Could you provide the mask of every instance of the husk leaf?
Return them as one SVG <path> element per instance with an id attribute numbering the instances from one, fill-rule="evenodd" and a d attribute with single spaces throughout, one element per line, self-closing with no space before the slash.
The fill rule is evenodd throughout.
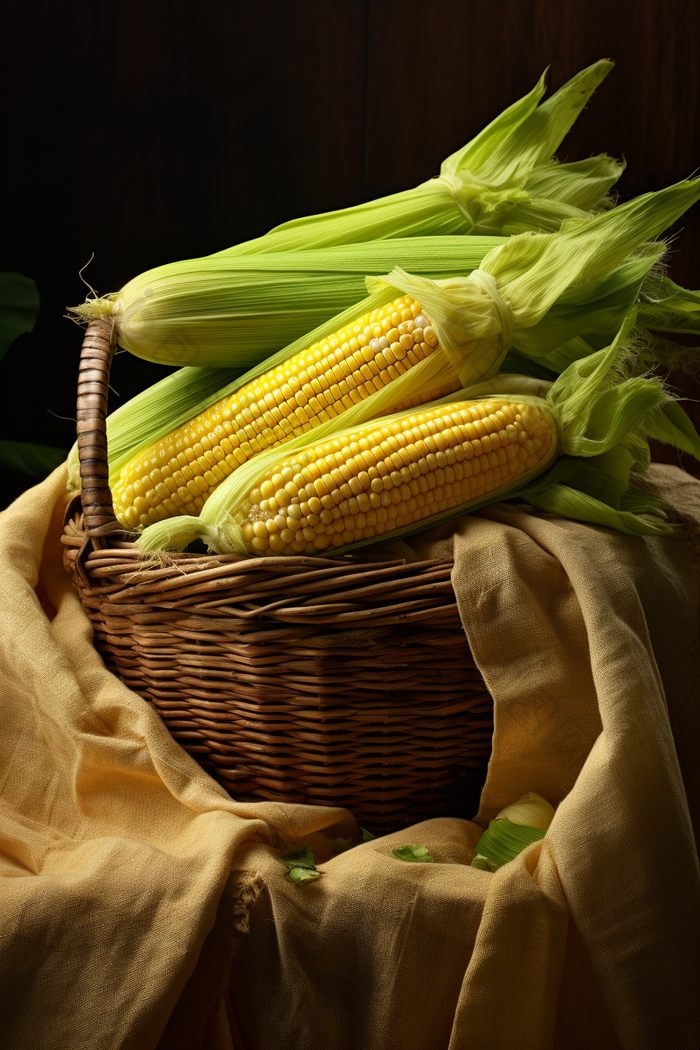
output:
<path id="1" fill-rule="evenodd" d="M 477 847 L 480 856 L 484 857 L 497 868 L 513 860 L 528 846 L 545 837 L 545 831 L 535 827 L 528 827 L 518 824 L 513 824 L 506 818 L 499 820 L 493 820 L 481 837 Z"/>

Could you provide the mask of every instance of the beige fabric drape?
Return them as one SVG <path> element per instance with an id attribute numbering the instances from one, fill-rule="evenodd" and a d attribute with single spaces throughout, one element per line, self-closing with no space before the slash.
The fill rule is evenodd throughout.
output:
<path id="1" fill-rule="evenodd" d="M 0 628 L 1 632 L 0 843 L 2 1045 L 10 1050 L 118 1050 L 122 1048 L 286 1050 L 316 1045 L 328 1050 L 461 1050 L 465 1048 L 695 1048 L 699 872 L 680 764 L 694 817 L 698 815 L 699 484 L 675 468 L 657 468 L 652 477 L 679 510 L 679 525 L 671 538 L 641 539 L 500 506 L 413 540 L 420 555 L 455 552 L 454 583 L 468 640 L 495 701 L 494 749 L 477 822 L 442 817 L 332 857 L 329 840 L 352 829 L 352 819 L 341 810 L 234 802 L 176 745 L 152 709 L 107 672 L 91 645 L 89 624 L 61 564 L 62 469 L 0 515 Z M 536 790 L 560 807 L 548 835 L 494 875 L 468 867 L 484 823 L 525 790 Z M 283 874 L 275 848 L 308 843 L 323 861 L 324 878 L 298 887 Z M 406 842 L 427 844 L 435 864 L 405 864 L 390 849 Z"/>

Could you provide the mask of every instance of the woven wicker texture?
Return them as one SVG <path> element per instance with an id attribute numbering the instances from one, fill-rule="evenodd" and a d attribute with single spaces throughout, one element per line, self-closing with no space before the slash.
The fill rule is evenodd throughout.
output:
<path id="1" fill-rule="evenodd" d="M 100 496 L 82 510 L 79 498 L 69 508 L 64 536 L 65 560 L 93 626 L 95 643 L 106 663 L 129 687 L 154 704 L 174 737 L 235 796 L 348 807 L 368 827 L 379 830 L 446 813 L 458 814 L 477 780 L 482 782 L 491 747 L 492 703 L 466 643 L 450 578 L 452 563 L 443 561 L 412 563 L 297 557 L 259 559 L 185 553 L 169 556 L 165 562 L 145 561 L 115 521 L 104 492 L 106 464 L 104 425 L 111 331 L 105 322 L 92 322 L 86 335 L 83 354 L 89 354 L 90 402 L 81 474 Z M 79 389 L 79 421 L 87 416 Z"/>

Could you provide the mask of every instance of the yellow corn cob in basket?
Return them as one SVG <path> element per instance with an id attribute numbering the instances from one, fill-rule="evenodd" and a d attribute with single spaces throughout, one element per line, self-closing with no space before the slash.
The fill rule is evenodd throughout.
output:
<path id="1" fill-rule="evenodd" d="M 270 467 L 242 502 L 236 519 L 246 551 L 255 554 L 312 554 L 375 539 L 457 509 L 501 490 L 549 459 L 556 443 L 556 428 L 543 405 L 495 399 L 487 401 L 450 403 L 408 416 L 404 415 L 313 446 Z"/>
<path id="2" fill-rule="evenodd" d="M 568 334 L 620 321 L 620 312 L 663 250 L 663 245 L 645 246 L 634 258 L 625 258 L 647 238 L 662 229 L 700 195 L 700 182 L 682 183 L 656 194 L 650 194 L 591 221 L 556 234 L 513 238 L 491 252 L 469 277 L 433 281 L 394 270 L 386 279 L 368 278 L 371 295 L 363 306 L 375 307 L 358 317 L 353 308 L 317 331 L 317 341 L 301 340 L 303 350 L 293 346 L 274 358 L 268 371 L 252 378 L 201 415 L 133 457 L 111 481 L 117 517 L 127 528 L 142 529 L 175 514 L 198 515 L 217 486 L 249 459 L 357 408 L 365 399 L 372 403 L 372 417 L 421 404 L 494 374 L 513 341 L 543 355 Z M 624 270 L 626 291 L 618 306 L 610 307 L 606 281 L 619 284 Z M 605 310 L 593 309 L 582 291 L 585 280 L 606 302 Z M 557 302 L 575 289 L 584 306 L 565 306 L 562 317 L 556 317 Z M 392 300 L 397 290 L 404 296 Z"/>
<path id="3" fill-rule="evenodd" d="M 625 347 L 637 313 L 632 310 L 611 346 L 571 365 L 542 398 L 528 392 L 537 381 L 501 376 L 410 413 L 403 412 L 367 422 L 372 399 L 282 446 L 259 454 L 233 473 L 207 501 L 200 516 L 166 519 L 146 528 L 138 543 L 143 551 L 183 547 L 199 538 L 213 551 L 266 556 L 342 552 L 386 537 L 404 535 L 494 501 L 518 494 L 556 513 L 612 526 L 626 532 L 657 534 L 669 529 L 659 517 L 658 501 L 637 492 L 631 504 L 628 495 L 630 469 L 641 466 L 644 426 L 672 401 L 659 382 L 642 377 L 621 379 L 617 373 L 624 367 Z M 342 427 L 354 415 L 356 426 Z"/>
<path id="4" fill-rule="evenodd" d="M 407 295 L 367 314 L 240 389 L 136 456 L 121 472 L 113 487 L 115 514 L 129 528 L 145 527 L 167 516 L 183 513 L 199 514 L 209 495 L 232 471 L 258 453 L 308 431 L 337 416 L 383 388 L 439 349 L 438 336 L 416 300 Z M 430 401 L 459 389 L 462 384 L 456 375 L 450 380 L 417 392 L 396 409 Z"/>

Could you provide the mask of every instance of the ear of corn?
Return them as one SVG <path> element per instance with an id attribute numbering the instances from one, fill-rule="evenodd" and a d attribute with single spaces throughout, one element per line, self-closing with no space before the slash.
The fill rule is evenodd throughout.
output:
<path id="1" fill-rule="evenodd" d="M 131 460 L 113 484 L 115 513 L 125 526 L 135 529 L 179 513 L 199 514 L 207 497 L 233 470 L 261 451 L 305 433 L 349 409 L 438 352 L 438 337 L 418 303 L 407 295 L 364 315 L 323 342 L 318 342 L 223 399 Z M 455 373 L 449 381 L 449 366 L 445 361 L 441 371 L 446 381 L 419 391 L 418 399 L 426 402 L 461 387 Z"/>
<path id="2" fill-rule="evenodd" d="M 355 306 L 365 293 L 365 275 L 369 272 L 386 272 L 398 259 L 409 260 L 416 272 L 434 276 L 469 273 L 496 244 L 505 243 L 505 239 L 426 237 L 407 242 L 397 241 L 349 246 L 339 252 L 305 252 L 253 259 L 253 270 L 237 269 L 236 260 L 208 276 L 209 295 L 224 302 L 239 297 L 239 308 L 248 318 L 248 325 L 268 331 L 266 338 L 285 348 L 250 368 L 242 377 L 234 369 L 188 366 L 179 369 L 110 414 L 106 420 L 111 484 L 115 482 L 120 469 L 136 454 L 206 410 L 210 406 L 318 340 L 322 339 L 379 305 L 385 305 L 391 296 L 375 295 Z M 169 339 L 170 360 L 196 358 L 197 351 L 192 349 L 193 332 L 199 323 L 197 314 L 206 304 L 201 286 L 201 259 L 182 277 L 178 307 L 155 342 Z M 79 464 L 76 443 L 69 454 L 69 487 L 80 489 Z M 301 317 L 320 317 L 320 324 L 307 335 L 307 327 L 289 344 L 289 332 L 299 329 Z M 214 314 L 208 320 L 214 327 L 225 326 L 226 314 Z M 168 300 L 167 280 L 160 293 Z M 347 301 L 350 305 L 337 314 L 338 307 Z M 328 294 L 334 296 L 329 307 Z"/>
<path id="3" fill-rule="evenodd" d="M 620 377 L 621 348 L 635 318 L 630 316 L 612 346 L 596 353 L 575 376 L 566 373 L 550 388 L 545 399 L 526 394 L 471 402 L 465 390 L 409 415 L 390 416 L 344 429 L 343 421 L 367 419 L 369 399 L 312 432 L 258 455 L 233 473 L 211 496 L 198 517 L 180 517 L 159 522 L 146 529 L 139 542 L 144 551 L 183 546 L 198 537 L 215 550 L 252 554 L 316 553 L 365 545 L 389 533 L 395 538 L 522 491 L 533 491 L 533 479 L 551 469 L 549 486 L 562 485 L 557 455 L 565 468 L 573 456 L 600 457 L 643 431 L 645 421 L 671 400 L 659 383 L 646 379 Z M 633 511 L 619 510 L 579 490 L 570 516 L 596 521 L 629 531 L 625 516 Z M 662 522 L 636 518 L 635 531 L 654 535 L 667 529 Z"/>
<path id="4" fill-rule="evenodd" d="M 515 490 L 553 458 L 557 448 L 555 419 L 546 403 L 521 397 L 516 403 L 497 398 L 482 403 L 462 401 L 458 399 L 406 416 L 386 417 L 356 430 L 335 433 L 329 423 L 318 429 L 325 439 L 305 444 L 303 437 L 251 461 L 215 491 L 198 518 L 169 518 L 147 528 L 139 541 L 143 551 L 183 545 L 199 537 L 215 549 L 244 554 L 317 553 L 370 543 L 385 535 L 398 536 L 493 500 L 497 489 L 501 496 Z M 501 441 L 496 426 L 507 433 L 509 451 L 503 443 L 498 454 L 495 445 Z M 297 521 L 303 532 L 290 541 Z M 494 455 L 483 452 L 486 445 Z"/>
<path id="5" fill-rule="evenodd" d="M 497 306 L 498 294 L 490 278 L 433 283 L 399 272 L 396 282 L 414 287 L 429 300 L 431 316 L 426 316 L 419 302 L 408 294 L 364 314 L 253 379 L 130 459 L 112 479 L 115 513 L 126 527 L 139 528 L 180 513 L 197 515 L 215 488 L 234 470 L 254 456 L 310 430 L 371 398 L 372 415 L 409 407 L 455 392 L 464 382 L 494 370 L 509 336 L 503 334 L 505 305 Z M 379 281 L 374 296 L 380 303 L 397 288 Z"/>
<path id="6" fill-rule="evenodd" d="M 290 357 L 288 351 L 277 357 L 277 366 L 256 382 L 254 375 L 235 396 L 223 400 L 128 463 L 114 480 L 115 503 L 120 521 L 133 528 L 145 527 L 166 516 L 188 513 L 197 515 L 215 487 L 253 455 L 313 428 L 370 397 L 374 416 L 402 407 L 409 408 L 494 374 L 512 341 L 536 349 L 541 338 L 545 353 L 553 333 L 596 332 L 624 309 L 659 252 L 643 246 L 633 258 L 617 260 L 651 229 L 652 233 L 687 201 L 688 187 L 684 184 L 632 204 L 634 235 L 623 222 L 627 205 L 588 224 L 596 228 L 594 238 L 578 224 L 555 235 L 522 238 L 521 263 L 525 268 L 518 278 L 513 263 L 502 265 L 501 253 L 512 254 L 513 240 L 492 251 L 472 276 L 434 282 L 396 269 L 387 279 L 370 281 L 375 304 L 383 304 L 398 289 L 406 294 L 393 323 L 394 309 L 369 311 L 340 332 L 332 333 L 332 323 L 321 327 L 328 338 Z M 522 296 L 522 285 L 533 288 L 533 269 L 545 280 L 555 264 L 560 301 L 551 308 L 560 310 L 554 321 L 543 311 L 552 306 L 551 291 Z M 415 345 L 411 331 L 422 308 L 430 321 L 429 342 Z M 502 273 L 501 284 L 509 300 L 502 296 L 492 272 Z M 303 382 L 297 391 L 298 372 L 303 372 Z"/>
<path id="7" fill-rule="evenodd" d="M 498 813 L 495 820 L 507 819 L 511 824 L 535 828 L 544 832 L 548 830 L 555 813 L 554 807 L 541 796 L 534 792 L 527 792 L 520 797 L 517 802 L 510 804 Z"/>
<path id="8" fill-rule="evenodd" d="M 546 833 L 538 828 L 511 823 L 506 817 L 498 821 L 491 821 L 488 827 L 481 837 L 478 844 L 478 853 L 472 862 L 471 866 L 479 869 L 494 872 L 503 865 L 513 860 L 529 845 L 544 838 Z"/>
<path id="9" fill-rule="evenodd" d="M 115 295 L 86 302 L 74 310 L 82 318 L 115 314 L 120 345 L 139 356 L 165 364 L 215 366 L 232 363 L 246 366 L 277 349 L 360 297 L 329 265 L 307 280 L 314 288 L 304 303 L 296 283 L 285 280 L 285 263 L 278 260 L 275 270 L 256 270 L 253 261 L 264 254 L 354 245 L 369 241 L 431 235 L 475 233 L 482 211 L 489 233 L 498 233 L 501 220 L 519 229 L 555 229 L 572 214 L 589 215 L 571 202 L 585 199 L 594 213 L 606 204 L 602 197 L 586 192 L 591 182 L 591 165 L 581 169 L 570 167 L 562 177 L 550 157 L 612 64 L 603 60 L 581 72 L 538 108 L 544 89 L 544 77 L 527 97 L 507 110 L 469 144 L 443 162 L 440 176 L 417 188 L 351 209 L 287 223 L 259 239 L 204 259 L 176 263 L 141 274 Z M 398 264 L 413 272 L 419 268 L 405 255 L 375 269 L 367 260 L 362 273 L 381 273 Z M 622 168 L 606 158 L 597 162 L 609 178 Z M 536 201 L 524 187 L 529 177 L 535 176 Z M 436 276 L 448 276 L 444 266 Z"/>
<path id="10" fill-rule="evenodd" d="M 269 468 L 240 505 L 237 523 L 245 550 L 252 554 L 313 554 L 373 539 L 452 511 L 509 486 L 550 459 L 556 446 L 556 431 L 544 407 L 494 400 L 486 402 L 458 402 L 392 420 L 316 445 Z"/>
<path id="11" fill-rule="evenodd" d="M 557 234 L 521 234 L 497 245 L 475 238 L 450 238 L 427 244 L 421 239 L 354 246 L 333 252 L 312 252 L 214 260 L 194 260 L 176 275 L 169 266 L 134 279 L 113 305 L 122 346 L 161 363 L 238 367 L 277 349 L 359 299 L 362 274 L 381 273 L 378 263 L 394 258 L 402 269 L 426 277 L 455 278 L 479 268 L 495 279 L 501 297 L 511 303 L 516 328 L 522 329 L 514 345 L 529 356 L 543 355 L 576 335 L 586 335 L 591 328 L 578 329 L 570 322 L 586 315 L 594 318 L 591 303 L 633 288 L 632 274 L 637 273 L 639 285 L 663 252 L 663 244 L 641 247 L 675 221 L 700 195 L 700 179 L 649 194 L 588 220 L 568 222 Z M 556 302 L 560 313 L 550 315 L 546 345 L 542 341 L 542 332 L 529 338 L 526 331 L 542 320 Z"/>
<path id="12" fill-rule="evenodd" d="M 368 382 L 381 388 L 440 351 L 437 337 L 415 300 L 406 295 L 360 319 L 327 340 L 315 344 L 226 397 L 129 460 L 111 478 L 116 516 L 127 528 L 140 528 L 178 513 L 198 514 L 209 495 L 233 470 L 266 447 L 307 432 L 369 396 Z M 460 389 L 459 379 L 454 378 L 425 388 L 394 406 L 397 412 L 440 398 Z M 542 395 L 550 384 L 504 378 L 474 387 L 473 394 L 517 391 Z M 451 374 L 447 362 L 432 375 L 437 378 Z M 377 365 L 370 375 L 367 362 Z"/>
<path id="13" fill-rule="evenodd" d="M 107 433 L 110 469 L 110 485 L 114 483 L 122 466 L 132 458 L 139 448 L 148 447 L 164 433 L 204 411 L 228 386 L 236 384 L 238 374 L 229 369 L 210 369 L 189 367 L 178 370 L 135 396 L 107 417 Z M 80 489 L 79 459 L 76 442 L 70 451 L 68 458 L 68 487 L 72 490 Z"/>
<path id="14" fill-rule="evenodd" d="M 198 259 L 156 268 L 135 278 L 112 300 L 94 300 L 77 311 L 115 314 L 120 345 L 137 356 L 166 365 L 218 367 L 250 367 L 361 300 L 366 294 L 365 275 L 386 273 L 398 264 L 425 277 L 445 277 L 469 274 L 495 246 L 505 243 L 505 238 L 479 237 L 421 237 L 348 245 L 340 249 Z"/>

